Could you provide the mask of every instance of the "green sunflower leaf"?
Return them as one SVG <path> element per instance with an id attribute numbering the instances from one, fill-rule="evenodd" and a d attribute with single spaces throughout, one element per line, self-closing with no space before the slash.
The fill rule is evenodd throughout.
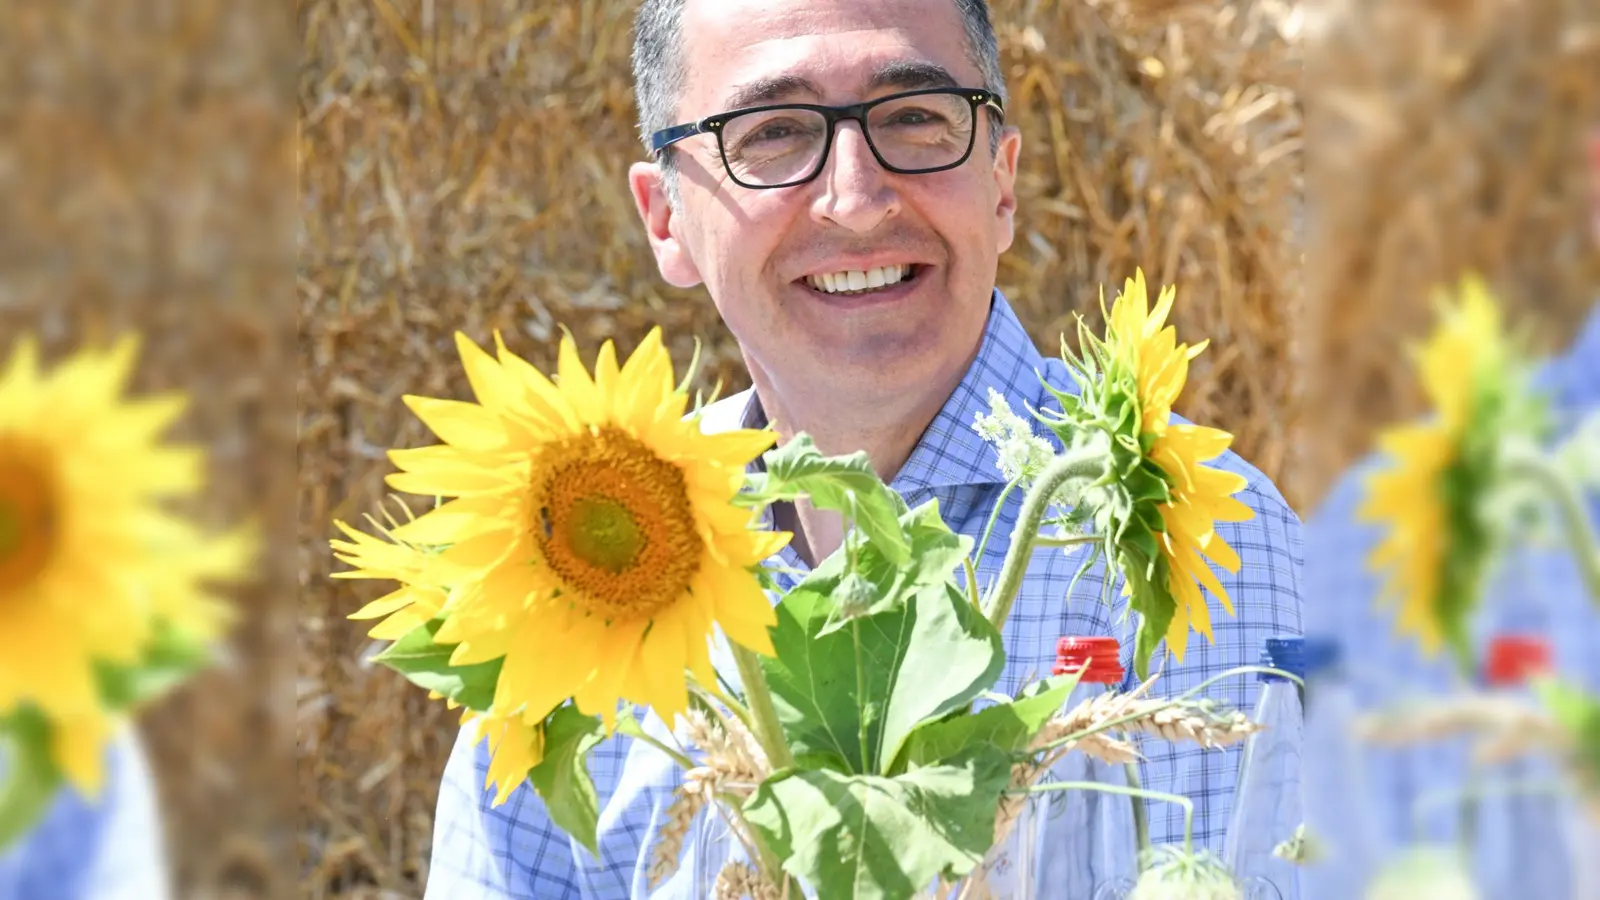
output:
<path id="1" fill-rule="evenodd" d="M 558 708 L 546 719 L 544 756 L 540 763 L 529 771 L 529 780 L 543 801 L 553 822 L 568 835 L 576 839 L 597 858 L 598 795 L 587 765 L 588 753 L 606 737 L 600 717 L 581 714 L 574 705 L 569 704 Z"/>
<path id="2" fill-rule="evenodd" d="M 1124 559 L 1120 568 L 1130 587 L 1129 610 L 1139 616 L 1133 659 L 1136 677 L 1142 681 L 1149 677 L 1149 665 L 1156 649 L 1167 632 L 1176 611 L 1177 602 L 1166 585 L 1166 561 L 1158 555 L 1145 555 L 1125 552 L 1118 554 Z M 1154 569 L 1154 578 L 1147 576 L 1147 571 Z"/>
<path id="3" fill-rule="evenodd" d="M 817 636 L 826 636 L 845 627 L 849 621 L 902 607 L 917 593 L 927 591 L 941 594 L 975 543 L 968 537 L 955 534 L 942 519 L 936 498 L 901 516 L 898 526 L 911 542 L 912 557 L 902 563 L 887 557 L 880 544 L 848 537 L 854 544 L 854 568 L 849 567 L 847 552 L 837 553 L 825 560 L 800 583 L 808 589 L 821 592 L 834 599 L 835 609 Z"/>
<path id="4" fill-rule="evenodd" d="M 1023 750 L 1036 733 L 1066 701 L 1083 673 L 1078 672 L 1055 676 L 1033 685 L 1017 700 L 993 705 L 978 712 L 926 722 L 910 733 L 901 757 L 889 773 L 896 774 L 909 768 L 940 764 L 959 757 L 972 747 L 986 745 L 1011 753 Z"/>
<path id="5" fill-rule="evenodd" d="M 780 723 L 799 764 L 861 774 L 880 774 L 890 769 L 909 733 L 921 724 L 964 707 L 995 682 L 1004 666 L 1002 638 L 950 578 L 972 542 L 964 537 L 955 543 L 923 537 L 929 531 L 937 532 L 937 507 L 928 503 L 907 523 L 920 553 L 905 571 L 869 561 L 860 567 L 870 577 L 890 580 L 877 597 L 898 602 L 837 628 L 837 588 L 845 573 L 843 565 L 826 563 L 788 593 L 777 607 L 778 625 L 771 631 L 776 656 L 761 659 Z"/>
<path id="6" fill-rule="evenodd" d="M 372 659 L 377 662 L 400 673 L 410 682 L 426 690 L 433 691 L 469 709 L 480 711 L 487 710 L 492 703 L 503 660 L 499 659 L 465 666 L 452 666 L 450 659 L 457 645 L 436 642 L 435 637 L 445 619 L 437 618 L 412 630 Z"/>
<path id="7" fill-rule="evenodd" d="M 822 896 L 842 900 L 880 900 L 909 897 L 926 890 L 939 876 L 959 877 L 973 870 L 992 844 L 996 805 L 1010 778 L 1011 757 L 997 747 L 978 745 L 945 764 L 926 767 L 891 778 L 872 775 L 848 775 L 826 770 L 791 770 L 769 779 L 745 802 L 744 815 L 749 824 L 785 863 L 785 870 L 808 883 Z"/>
<path id="8" fill-rule="evenodd" d="M 5 798 L 0 804 L 0 858 L 44 817 L 63 782 L 62 774 L 53 761 L 50 750 L 51 728 L 43 715 L 33 708 L 24 708 L 0 718 L 0 797 Z"/>
<path id="9" fill-rule="evenodd" d="M 805 495 L 816 507 L 841 512 L 888 558 L 899 566 L 908 562 L 911 555 L 910 538 L 899 528 L 899 520 L 908 510 L 904 500 L 878 477 L 865 451 L 839 456 L 823 456 L 809 435 L 802 434 L 764 456 L 766 472 L 747 476 L 751 490 L 743 502 L 767 503 L 793 500 Z"/>
<path id="10" fill-rule="evenodd" d="M 109 709 L 119 711 L 138 707 L 162 696 L 212 661 L 212 650 L 207 644 L 183 633 L 166 622 L 157 624 L 151 641 L 134 664 L 120 664 L 101 660 L 95 662 L 95 675 L 98 691 L 102 701 Z"/>
<path id="11" fill-rule="evenodd" d="M 1578 781 L 1594 800 L 1600 800 L 1600 698 L 1587 693 L 1579 687 L 1551 677 L 1533 679 L 1532 689 L 1563 731 L 1569 735 L 1571 751 L 1570 763 L 1574 768 Z"/>

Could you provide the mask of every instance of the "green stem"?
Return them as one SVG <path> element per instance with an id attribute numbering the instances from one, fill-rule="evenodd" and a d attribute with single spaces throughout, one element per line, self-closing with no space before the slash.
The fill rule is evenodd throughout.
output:
<path id="1" fill-rule="evenodd" d="M 1581 494 L 1560 469 L 1538 450 L 1514 445 L 1507 448 L 1503 465 L 1506 476 L 1524 479 L 1537 485 L 1557 507 L 1570 545 L 1588 591 L 1596 604 L 1600 604 L 1600 542 L 1585 511 Z"/>
<path id="2" fill-rule="evenodd" d="M 1147 808 L 1142 797 L 1130 797 L 1133 814 L 1138 850 L 1138 858 L 1141 862 L 1141 872 L 1143 869 L 1143 862 L 1148 859 L 1151 847 Z M 1124 763 L 1124 769 L 1129 786 L 1138 790 L 1143 790 L 1142 781 L 1135 762 Z"/>
<path id="3" fill-rule="evenodd" d="M 666 745 L 654 737 L 645 732 L 638 722 L 630 717 L 619 719 L 617 726 L 617 732 L 641 741 L 653 747 L 669 757 L 686 771 L 696 767 L 696 763 L 686 755 Z"/>
<path id="4" fill-rule="evenodd" d="M 1074 535 L 1062 537 L 1056 537 L 1040 535 L 1034 543 L 1036 547 L 1064 547 L 1102 542 L 1104 538 L 1094 535 Z"/>
<path id="5" fill-rule="evenodd" d="M 742 811 L 742 799 L 736 795 L 728 793 L 718 793 L 715 798 L 718 802 L 714 805 L 736 822 L 730 822 L 735 837 L 746 844 L 746 850 L 752 852 L 761 868 L 767 875 L 769 883 L 776 885 L 788 880 L 783 871 L 781 861 L 775 853 L 749 824 Z"/>
<path id="6" fill-rule="evenodd" d="M 689 682 L 691 689 L 701 696 L 709 704 L 713 700 L 725 707 L 748 729 L 753 729 L 749 712 L 747 708 L 719 685 L 702 685 L 690 675 Z"/>
<path id="7" fill-rule="evenodd" d="M 1077 782 L 1067 781 L 1007 790 L 1006 792 L 1015 794 L 1038 793 L 1056 790 L 1093 790 L 1132 797 L 1163 801 L 1178 804 L 1185 809 L 1184 848 L 1186 853 L 1192 854 L 1193 850 L 1192 838 L 1194 809 L 1193 803 L 1186 797 L 1179 795 L 1126 786 L 1094 782 Z"/>
<path id="8" fill-rule="evenodd" d="M 858 618 L 851 621 L 851 627 L 854 649 L 857 689 L 856 696 L 859 702 L 868 696 L 865 681 L 865 668 L 862 656 L 862 648 L 859 634 L 860 620 Z M 868 715 L 859 715 L 858 735 L 862 764 L 862 772 L 867 773 L 875 770 L 875 763 L 869 752 L 868 727 Z"/>
<path id="9" fill-rule="evenodd" d="M 1026 494 L 998 580 L 985 605 L 985 615 L 996 629 L 1002 633 L 1016 594 L 1019 590 L 1044 518 L 1051 504 L 1070 481 L 1091 481 L 1102 476 L 1106 466 L 1106 450 L 1103 446 L 1089 445 L 1056 457 Z"/>
<path id="10" fill-rule="evenodd" d="M 736 642 L 729 641 L 729 645 L 740 677 L 750 716 L 750 728 L 766 754 L 773 772 L 792 766 L 794 762 L 792 754 L 784 739 L 768 684 L 755 653 Z"/>
<path id="11" fill-rule="evenodd" d="M 981 562 L 986 547 L 990 539 L 999 514 L 1012 491 L 1020 485 L 1020 480 L 1014 479 L 1007 483 L 991 512 L 974 558 Z"/>

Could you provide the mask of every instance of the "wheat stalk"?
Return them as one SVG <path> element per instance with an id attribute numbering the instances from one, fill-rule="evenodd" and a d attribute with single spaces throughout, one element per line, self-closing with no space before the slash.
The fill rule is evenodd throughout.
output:
<path id="1" fill-rule="evenodd" d="M 674 798 L 666 813 L 667 820 L 653 848 L 648 875 L 649 886 L 654 889 L 677 871 L 683 844 L 689 828 L 698 814 L 708 805 L 716 776 L 709 767 L 697 767 L 686 772 L 684 784 L 675 789 Z"/>
<path id="2" fill-rule="evenodd" d="M 735 861 L 727 864 L 721 869 L 716 880 L 713 893 L 714 900 L 780 900 L 781 896 L 779 890 L 764 878 L 756 868 L 744 862 Z"/>
<path id="3" fill-rule="evenodd" d="M 690 742 L 702 752 L 703 764 L 685 772 L 685 782 L 676 789 L 666 814 L 666 821 L 652 850 L 648 879 L 652 890 L 677 871 L 684 841 L 695 818 L 722 794 L 742 799 L 748 796 L 770 772 L 768 761 L 753 735 L 736 717 L 721 715 L 714 721 L 700 709 L 691 709 L 685 716 L 685 733 Z"/>
<path id="4" fill-rule="evenodd" d="M 685 714 L 687 736 L 694 745 L 700 748 L 706 758 L 706 765 L 721 776 L 717 789 L 742 796 L 747 795 L 770 773 L 770 766 L 764 752 L 751 732 L 736 717 L 724 716 L 714 722 L 702 710 L 695 708 Z"/>
<path id="5" fill-rule="evenodd" d="M 1474 735 L 1480 738 L 1478 753 L 1480 760 L 1502 760 L 1540 748 L 1560 747 L 1565 742 L 1562 729 L 1541 711 L 1513 698 L 1476 694 L 1364 716 L 1357 724 L 1358 734 L 1370 743 L 1382 746 L 1402 746 L 1436 741 L 1461 735 Z"/>
<path id="6" fill-rule="evenodd" d="M 1114 730 L 1153 736 L 1169 742 L 1192 742 L 1212 750 L 1238 743 L 1262 728 L 1241 712 L 1222 709 L 1210 700 L 1176 699 L 1150 699 L 1146 695 L 1159 676 L 1153 676 L 1131 692 L 1100 694 L 1049 720 L 1029 743 L 1030 758 L 1013 766 L 1010 787 L 1013 791 L 1030 787 L 1063 756 L 1074 750 L 1113 765 L 1135 762 L 1142 758 L 1132 742 L 1107 732 Z M 1005 841 L 1029 795 L 1009 792 L 1002 796 L 996 819 L 995 844 Z M 1056 745 L 1069 735 L 1079 735 L 1075 739 Z"/>

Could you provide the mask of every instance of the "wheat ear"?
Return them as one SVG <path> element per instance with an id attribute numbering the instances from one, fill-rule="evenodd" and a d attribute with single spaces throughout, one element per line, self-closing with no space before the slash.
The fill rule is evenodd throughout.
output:
<path id="1" fill-rule="evenodd" d="M 713 894 L 714 900 L 780 900 L 780 892 L 765 879 L 756 868 L 744 862 L 734 861 L 724 866 L 719 873 L 715 883 Z"/>

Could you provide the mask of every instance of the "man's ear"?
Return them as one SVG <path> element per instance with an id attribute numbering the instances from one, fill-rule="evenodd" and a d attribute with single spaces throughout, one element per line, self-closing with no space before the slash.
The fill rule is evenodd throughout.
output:
<path id="1" fill-rule="evenodd" d="M 679 234 L 680 218 L 669 202 L 663 173 L 658 163 L 638 162 L 631 166 L 629 172 L 630 188 L 662 277 L 670 284 L 679 288 L 689 288 L 700 284 L 702 279 Z"/>
<path id="2" fill-rule="evenodd" d="M 994 174 L 998 191 L 996 211 L 997 220 L 997 252 L 1003 254 L 1009 249 L 1014 239 L 1015 227 L 1014 218 L 1017 206 L 1016 179 L 1020 155 L 1021 133 L 1019 127 L 1007 125 L 1002 128 L 994 159 Z"/>

